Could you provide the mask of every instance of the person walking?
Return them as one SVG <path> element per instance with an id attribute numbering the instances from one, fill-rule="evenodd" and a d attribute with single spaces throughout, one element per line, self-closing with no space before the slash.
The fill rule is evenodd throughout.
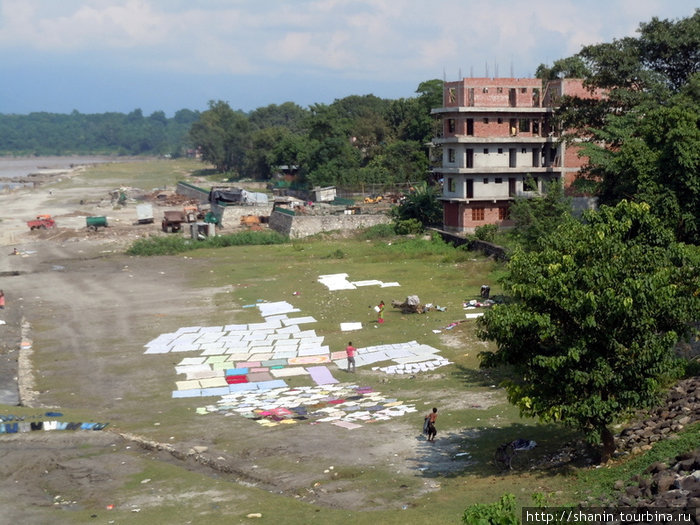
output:
<path id="1" fill-rule="evenodd" d="M 425 418 L 427 425 L 427 441 L 434 442 L 437 432 L 435 424 L 437 417 L 437 413 L 438 409 L 434 407 L 431 412 L 427 415 L 426 414 Z"/>
<path id="2" fill-rule="evenodd" d="M 355 357 L 356 348 L 352 346 L 352 342 L 348 342 L 348 346 L 346 348 L 347 359 L 348 363 L 347 368 L 347 372 L 350 373 L 350 372 L 355 373 L 356 366 Z"/>
<path id="3" fill-rule="evenodd" d="M 384 311 L 385 303 L 382 300 L 377 307 L 378 318 L 377 321 L 380 325 L 384 323 Z"/>

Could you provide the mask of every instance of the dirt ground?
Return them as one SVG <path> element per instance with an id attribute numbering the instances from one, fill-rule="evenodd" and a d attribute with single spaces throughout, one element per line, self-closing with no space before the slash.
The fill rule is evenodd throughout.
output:
<path id="1" fill-rule="evenodd" d="M 188 324 L 204 324 L 217 311 L 211 299 L 216 290 L 192 287 L 187 278 L 195 271 L 207 271 L 206 262 L 181 257 L 131 258 L 121 252 L 132 239 L 158 233 L 159 225 L 134 225 L 134 207 L 119 211 L 103 204 L 110 188 L 93 188 L 88 196 L 81 189 L 57 190 L 49 182 L 36 189 L 0 194 L 0 287 L 6 292 L 7 306 L 0 314 L 6 324 L 0 326 L 0 396 L 4 405 L 15 405 L 39 419 L 47 410 L 60 411 L 84 421 L 110 422 L 101 432 L 27 432 L 0 436 L 0 506 L 3 520 L 41 523 L 50 508 L 104 508 L 107 496 L 128 483 L 143 467 L 144 461 L 153 461 L 329 507 L 370 510 L 388 505 L 385 500 L 341 473 L 356 469 L 380 469 L 397 475 L 397 490 L 411 490 L 411 496 L 440 489 L 434 475 L 464 468 L 464 461 L 457 461 L 460 440 L 466 436 L 441 432 L 437 443 L 427 443 L 419 433 L 420 421 L 395 421 L 362 428 L 362 439 L 348 439 L 348 430 L 326 425 L 301 425 L 261 433 L 256 422 L 212 415 L 207 418 L 207 431 L 196 430 L 202 416 L 195 416 L 185 401 L 168 399 L 175 378 L 172 357 L 144 357 L 143 345 L 155 336 Z M 142 491 L 119 503 L 124 506 L 153 507 L 174 499 L 192 497 L 188 490 L 167 494 Z M 24 221 L 38 213 L 51 213 L 60 226 L 55 230 L 29 231 Z M 462 396 L 452 402 L 487 408 L 499 401 L 491 395 Z M 85 229 L 85 215 L 109 215 L 110 228 L 93 233 Z M 158 418 L 175 412 L 182 424 L 165 429 L 158 428 Z M 152 403 L 156 411 L 145 418 L 142 403 Z M 322 487 L 314 489 L 314 479 L 325 478 Z M 234 498 L 236 490 L 215 497 Z"/>

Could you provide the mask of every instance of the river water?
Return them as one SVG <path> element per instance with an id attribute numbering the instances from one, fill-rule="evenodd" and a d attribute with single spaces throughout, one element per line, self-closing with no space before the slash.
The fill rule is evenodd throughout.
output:
<path id="1" fill-rule="evenodd" d="M 40 156 L 14 157 L 0 156 L 0 189 L 8 186 L 12 188 L 24 186 L 22 183 L 11 183 L 2 179 L 10 179 L 20 177 L 25 177 L 32 174 L 46 174 L 56 170 L 63 170 L 82 165 L 90 165 L 99 163 L 118 162 L 125 160 L 119 157 L 101 156 Z"/>
<path id="2" fill-rule="evenodd" d="M 76 156 L 18 157 L 6 157 L 0 156 L 0 178 L 12 178 L 25 176 L 32 174 L 46 172 L 50 170 L 66 169 L 78 165 L 92 164 L 117 161 L 119 157 L 99 156 Z"/>

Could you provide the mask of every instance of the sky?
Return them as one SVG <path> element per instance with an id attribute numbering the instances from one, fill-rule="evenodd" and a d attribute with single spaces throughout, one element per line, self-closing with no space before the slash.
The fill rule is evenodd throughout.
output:
<path id="1" fill-rule="evenodd" d="M 206 110 L 210 101 L 224 100 L 233 108 L 248 112 L 259 107 L 291 101 L 305 108 L 317 103 L 327 104 L 350 95 L 369 95 L 392 99 L 413 97 L 420 82 L 433 79 L 455 80 L 465 77 L 532 77 L 538 65 L 571 56 L 584 46 L 636 35 L 639 24 L 653 18 L 678 19 L 692 16 L 698 0 L 439 0 L 121 0 L 0 0 L 0 114 L 27 114 L 31 112 L 80 113 L 130 112 L 138 108 L 146 115 L 163 110 L 169 118 L 179 109 Z"/>

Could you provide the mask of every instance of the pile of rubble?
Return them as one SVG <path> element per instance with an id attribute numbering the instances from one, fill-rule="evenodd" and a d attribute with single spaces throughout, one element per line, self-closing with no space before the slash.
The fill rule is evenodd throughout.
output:
<path id="1" fill-rule="evenodd" d="M 616 444 L 619 451 L 635 454 L 650 449 L 653 443 L 662 439 L 671 433 L 677 432 L 686 426 L 700 420 L 700 377 L 695 377 L 680 382 L 669 392 L 665 404 L 648 413 L 646 418 L 622 431 L 616 440 Z"/>
<path id="2" fill-rule="evenodd" d="M 615 486 L 617 493 L 613 501 L 601 502 L 605 505 L 613 504 L 621 507 L 692 508 L 697 513 L 700 508 L 700 447 L 690 452 L 678 456 L 668 463 L 656 462 L 648 467 L 643 475 L 636 475 L 627 482 L 620 480 L 616 481 Z M 646 414 L 645 418 L 621 432 L 616 441 L 619 454 L 635 454 L 651 449 L 653 443 L 670 437 L 687 426 L 700 421 L 700 377 L 695 377 L 680 382 L 672 389 L 663 405 Z M 699 514 L 695 514 L 695 523 L 700 523 Z M 588 501 L 585 506 L 592 504 Z"/>
<path id="3" fill-rule="evenodd" d="M 662 462 L 655 462 L 645 470 L 645 475 L 637 475 L 632 478 L 633 485 L 625 487 L 625 483 L 619 479 L 615 484 L 615 488 L 624 494 L 618 498 L 617 505 L 624 507 L 690 508 L 700 513 L 700 447 L 691 452 L 678 456 L 669 464 Z"/>

